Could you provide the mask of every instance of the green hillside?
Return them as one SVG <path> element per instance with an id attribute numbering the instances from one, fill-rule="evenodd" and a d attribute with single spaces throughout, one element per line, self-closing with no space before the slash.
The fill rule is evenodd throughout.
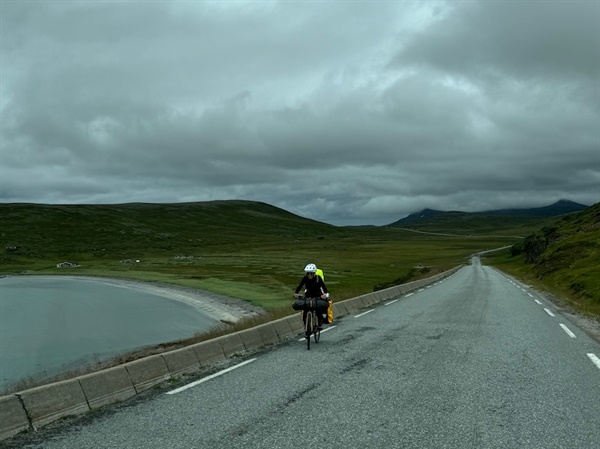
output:
<path id="1" fill-rule="evenodd" d="M 303 218 L 267 204 L 247 201 L 216 201 L 198 203 L 158 204 L 74 205 L 0 204 L 0 274 L 58 274 L 108 276 L 169 283 L 207 290 L 246 300 L 270 310 L 289 306 L 289 299 L 302 274 L 305 263 L 314 262 L 325 269 L 327 285 L 338 300 L 433 274 L 466 262 L 471 254 L 516 243 L 546 223 L 540 219 L 514 220 L 508 217 L 483 218 L 464 224 L 431 226 L 437 233 L 416 232 L 394 227 L 338 227 Z M 58 268 L 56 264 L 67 261 L 78 262 L 77 268 Z"/>
<path id="2" fill-rule="evenodd" d="M 600 317 L 600 202 L 581 212 L 570 214 L 552 220 L 517 244 L 510 251 L 489 258 L 487 262 L 556 294 L 577 308 Z"/>

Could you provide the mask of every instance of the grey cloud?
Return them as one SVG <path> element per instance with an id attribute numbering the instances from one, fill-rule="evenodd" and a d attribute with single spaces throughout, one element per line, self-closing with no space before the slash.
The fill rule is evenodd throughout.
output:
<path id="1" fill-rule="evenodd" d="M 472 76 L 495 74 L 501 76 L 549 78 L 571 76 L 596 81 L 598 76 L 598 55 L 600 51 L 600 42 L 598 38 L 598 16 L 600 8 L 597 2 L 579 1 L 561 1 L 543 2 L 531 0 L 516 2 L 461 2 L 432 28 L 417 34 L 401 49 L 395 59 L 395 64 L 414 63 L 431 65 L 440 70 L 459 74 L 468 73 Z"/>
<path id="2" fill-rule="evenodd" d="M 167 202 L 238 198 L 264 201 L 312 218 L 339 224 L 387 224 L 421 207 L 467 209 L 544 205 L 563 197 L 589 204 L 600 201 L 600 111 L 598 38 L 598 5 L 588 2 L 505 2 L 383 2 L 327 2 L 306 6 L 295 2 L 199 3 L 189 2 L 46 2 L 12 2 L 2 6 L 2 115 L 0 201 L 63 202 Z"/>

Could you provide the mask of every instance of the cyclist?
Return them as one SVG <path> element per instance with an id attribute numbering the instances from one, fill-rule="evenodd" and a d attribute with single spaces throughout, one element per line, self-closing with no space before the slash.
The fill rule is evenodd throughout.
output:
<path id="1" fill-rule="evenodd" d="M 305 275 L 300 282 L 295 291 L 294 296 L 297 298 L 301 289 L 305 286 L 305 296 L 308 298 L 320 298 L 324 300 L 328 300 L 329 296 L 327 288 L 322 278 L 316 274 L 317 270 L 317 266 L 313 263 L 309 263 L 304 269 Z M 319 328 L 320 326 L 321 328 L 323 320 L 327 318 L 326 313 L 318 313 Z"/>

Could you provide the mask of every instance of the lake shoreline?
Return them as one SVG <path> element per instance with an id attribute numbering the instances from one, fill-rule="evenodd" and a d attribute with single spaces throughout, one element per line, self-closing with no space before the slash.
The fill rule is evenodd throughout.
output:
<path id="1" fill-rule="evenodd" d="M 156 281 L 144 281 L 127 278 L 89 275 L 35 274 L 0 275 L 2 277 L 29 278 L 45 278 L 99 282 L 118 287 L 126 288 L 159 296 L 172 300 L 185 303 L 195 308 L 200 312 L 220 322 L 232 324 L 242 319 L 264 314 L 265 310 L 248 302 L 203 290 Z"/>

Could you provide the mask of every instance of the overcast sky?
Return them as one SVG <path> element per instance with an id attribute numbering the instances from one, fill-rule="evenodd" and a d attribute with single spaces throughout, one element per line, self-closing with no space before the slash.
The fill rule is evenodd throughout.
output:
<path id="1" fill-rule="evenodd" d="M 600 1 L 233 1 L 53 1 L 1 0 L 0 104 L 1 108 L 0 202 L 69 203 L 179 202 L 237 199 L 262 201 L 303 216 L 336 225 L 388 224 L 423 208 L 470 211 L 515 207 L 540 207 L 564 198 L 590 205 L 600 201 Z"/>

